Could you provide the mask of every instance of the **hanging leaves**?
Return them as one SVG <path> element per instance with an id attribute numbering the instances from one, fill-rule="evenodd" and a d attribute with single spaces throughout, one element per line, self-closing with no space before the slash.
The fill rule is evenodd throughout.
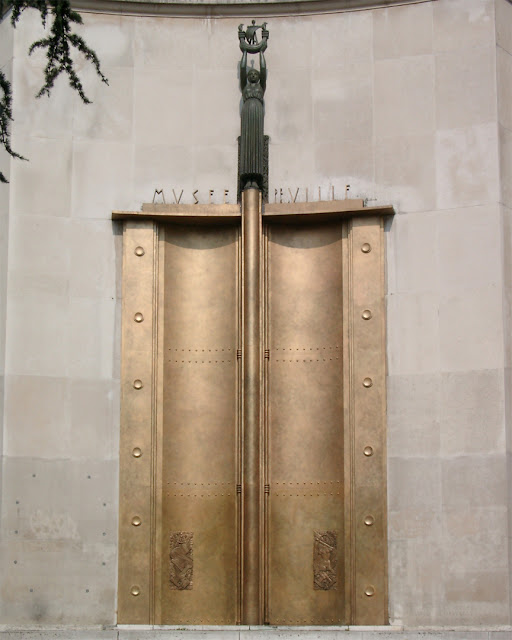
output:
<path id="1" fill-rule="evenodd" d="M 91 102 L 86 95 L 81 81 L 75 69 L 71 54 L 74 49 L 81 53 L 94 67 L 97 74 L 104 83 L 108 85 L 108 80 L 101 71 L 99 59 L 93 50 L 89 48 L 83 38 L 73 32 L 73 25 L 82 23 L 82 18 L 77 12 L 73 10 L 69 0 L 0 0 L 0 18 L 8 7 L 12 8 L 11 22 L 15 27 L 23 11 L 29 7 L 40 11 L 41 21 L 45 27 L 49 13 L 52 20 L 49 35 L 33 43 L 29 50 L 29 55 L 39 49 L 46 50 L 47 62 L 44 71 L 44 81 L 36 97 L 49 96 L 57 78 L 62 74 L 67 75 L 70 86 L 79 94 L 82 101 L 87 104 Z M 13 151 L 10 145 L 10 123 L 12 119 L 12 93 L 11 86 L 5 75 L 0 68 L 0 145 L 13 157 L 25 159 Z M 0 182 L 7 182 L 5 177 L 0 171 Z"/>

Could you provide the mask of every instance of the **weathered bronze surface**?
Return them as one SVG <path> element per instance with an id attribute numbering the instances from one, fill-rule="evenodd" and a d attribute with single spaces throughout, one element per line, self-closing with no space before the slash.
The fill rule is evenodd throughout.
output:
<path id="1" fill-rule="evenodd" d="M 385 398 L 384 216 L 390 209 L 365 209 L 360 201 L 271 205 L 261 215 L 261 194 L 256 188 L 244 191 L 243 217 L 230 206 L 151 205 L 140 212 L 119 212 L 115 217 L 124 219 L 119 587 L 119 622 L 138 624 L 385 624 L 387 620 Z"/>
<path id="2" fill-rule="evenodd" d="M 240 192 L 250 187 L 263 190 L 265 171 L 264 116 L 264 95 L 266 88 L 267 72 L 264 51 L 266 50 L 269 34 L 265 23 L 258 27 L 253 19 L 252 24 L 243 32 L 243 25 L 239 26 L 238 33 L 240 48 L 242 52 L 242 58 L 240 64 L 240 86 L 242 93 L 241 126 L 239 161 L 239 185 Z M 247 53 L 259 54 L 259 70 L 247 64 Z M 257 34 L 258 29 L 262 29 L 262 40 L 258 43 Z"/>
<path id="3" fill-rule="evenodd" d="M 313 581 L 315 590 L 326 590 L 336 589 L 337 581 L 337 531 L 323 531 L 319 532 L 315 531 L 314 536 L 313 565 Z"/>

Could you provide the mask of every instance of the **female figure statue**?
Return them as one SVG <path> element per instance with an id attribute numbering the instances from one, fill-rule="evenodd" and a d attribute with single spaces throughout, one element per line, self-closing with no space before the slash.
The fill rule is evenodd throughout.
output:
<path id="1" fill-rule="evenodd" d="M 266 87 L 267 70 L 263 51 L 259 51 L 260 65 L 260 71 L 252 67 L 247 67 L 247 51 L 244 49 L 241 62 L 240 75 L 242 96 L 243 102 L 241 114 L 240 168 L 241 191 L 248 188 L 263 188 L 264 161 L 264 94 Z"/>

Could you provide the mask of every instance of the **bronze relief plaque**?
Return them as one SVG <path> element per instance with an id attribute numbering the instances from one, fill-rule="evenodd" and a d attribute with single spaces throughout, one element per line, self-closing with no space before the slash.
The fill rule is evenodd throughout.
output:
<path id="1" fill-rule="evenodd" d="M 337 561 L 337 531 L 314 531 L 314 537 L 313 560 L 313 582 L 315 590 L 326 590 L 336 589 L 337 579 L 336 571 Z"/>
<path id="2" fill-rule="evenodd" d="M 174 590 L 191 590 L 193 587 L 193 532 L 175 532 L 170 535 L 170 588 Z"/>

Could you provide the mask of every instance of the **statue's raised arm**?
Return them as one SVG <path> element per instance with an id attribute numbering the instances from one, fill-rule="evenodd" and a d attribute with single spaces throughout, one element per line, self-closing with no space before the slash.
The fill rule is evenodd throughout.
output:
<path id="1" fill-rule="evenodd" d="M 264 93 L 266 89 L 267 71 L 266 63 L 265 58 L 263 52 L 260 52 L 259 58 L 260 60 L 260 83 L 263 90 Z"/>
<path id="2" fill-rule="evenodd" d="M 247 52 L 243 51 L 242 57 L 240 65 L 240 83 L 241 91 L 243 91 L 247 83 Z"/>

